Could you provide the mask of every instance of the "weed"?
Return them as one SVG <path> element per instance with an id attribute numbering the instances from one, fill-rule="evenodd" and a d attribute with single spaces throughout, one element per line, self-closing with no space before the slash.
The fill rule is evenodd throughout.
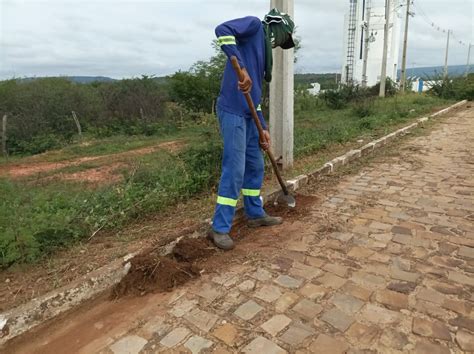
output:
<path id="1" fill-rule="evenodd" d="M 374 99 L 372 98 L 364 98 L 358 100 L 354 103 L 353 112 L 354 115 L 360 118 L 368 117 L 374 113 Z"/>

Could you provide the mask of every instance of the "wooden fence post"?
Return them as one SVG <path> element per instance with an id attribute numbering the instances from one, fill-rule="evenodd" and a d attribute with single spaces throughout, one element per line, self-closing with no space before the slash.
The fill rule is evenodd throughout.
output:
<path id="1" fill-rule="evenodd" d="M 5 158 L 6 157 L 8 156 L 7 147 L 7 117 L 6 113 L 3 117 L 2 122 L 2 133 L 1 137 L 2 143 L 2 154 Z"/>
<path id="2" fill-rule="evenodd" d="M 75 112 L 76 111 L 72 111 L 72 115 L 76 125 L 78 132 L 80 138 L 82 138 L 82 131 L 80 123 Z"/>

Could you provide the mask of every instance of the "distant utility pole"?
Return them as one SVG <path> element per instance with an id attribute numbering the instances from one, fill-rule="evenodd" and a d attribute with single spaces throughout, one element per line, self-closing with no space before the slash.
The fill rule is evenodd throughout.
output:
<path id="1" fill-rule="evenodd" d="M 385 15 L 384 36 L 383 51 L 382 66 L 379 95 L 381 97 L 385 97 L 386 75 L 387 66 L 388 44 L 388 36 L 390 20 L 390 4 L 391 0 L 385 0 Z"/>
<path id="2" fill-rule="evenodd" d="M 294 49 L 284 50 L 278 47 L 273 50 L 273 78 L 270 84 L 270 130 L 273 152 L 280 165 L 285 169 L 291 167 L 293 163 L 294 127 Z M 293 18 L 294 14 L 294 0 L 271 0 L 271 8 L 278 8 L 279 11 L 286 13 Z"/>
<path id="3" fill-rule="evenodd" d="M 465 77 L 468 77 L 470 70 L 470 60 L 471 48 L 472 44 L 470 42 L 469 45 L 468 52 L 467 63 L 466 68 Z"/>
<path id="4" fill-rule="evenodd" d="M 448 76 L 448 62 L 449 46 L 450 36 L 451 30 L 448 30 L 447 39 L 446 49 L 445 56 L 444 74 L 444 78 L 445 80 Z"/>
<path id="5" fill-rule="evenodd" d="M 365 14 L 366 18 L 364 36 L 365 36 L 364 47 L 362 75 L 362 87 L 367 87 L 368 78 L 367 77 L 368 54 L 369 53 L 370 33 L 370 27 L 371 7 L 370 0 L 367 0 L 367 2 Z"/>
<path id="6" fill-rule="evenodd" d="M 403 49 L 402 60 L 401 77 L 400 86 L 400 90 L 402 93 L 405 92 L 406 80 L 406 65 L 407 49 L 408 33 L 408 29 L 410 13 L 410 8 L 411 0 L 407 0 L 406 11 L 405 29 L 404 38 Z"/>

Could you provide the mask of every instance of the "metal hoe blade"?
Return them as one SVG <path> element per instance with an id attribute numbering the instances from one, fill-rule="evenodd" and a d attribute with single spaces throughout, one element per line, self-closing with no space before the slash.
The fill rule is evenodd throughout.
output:
<path id="1" fill-rule="evenodd" d="M 296 202 L 295 198 L 291 195 L 290 194 L 286 195 L 283 193 L 281 193 L 278 197 L 276 201 L 277 204 L 282 204 L 286 205 L 290 208 L 295 208 L 296 206 Z"/>

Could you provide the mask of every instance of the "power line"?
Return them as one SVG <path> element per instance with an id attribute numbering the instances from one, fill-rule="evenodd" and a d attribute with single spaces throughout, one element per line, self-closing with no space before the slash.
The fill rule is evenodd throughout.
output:
<path id="1" fill-rule="evenodd" d="M 456 36 L 452 30 L 446 29 L 441 26 L 440 26 L 433 21 L 431 19 L 418 4 L 413 2 L 412 4 L 416 9 L 418 13 L 420 18 L 435 30 L 439 32 L 446 33 L 450 32 L 451 37 L 452 36 L 456 43 L 465 46 L 469 45 L 465 42 L 466 41 L 461 40 Z"/>

